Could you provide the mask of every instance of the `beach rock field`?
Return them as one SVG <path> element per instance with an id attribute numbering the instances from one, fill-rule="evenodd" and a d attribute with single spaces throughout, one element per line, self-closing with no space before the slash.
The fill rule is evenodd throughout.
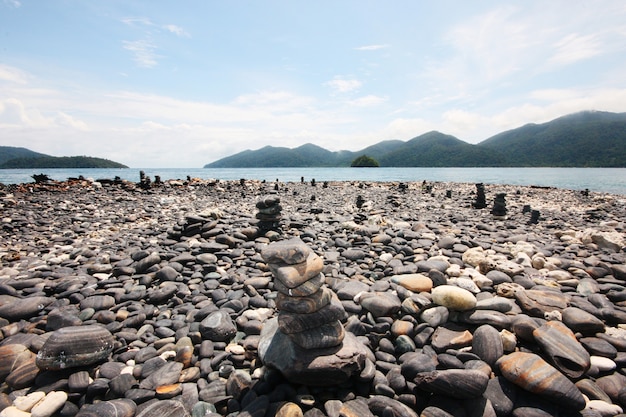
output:
<path id="1" fill-rule="evenodd" d="M 382 417 L 403 416 L 443 417 L 566 416 L 604 417 L 624 415 L 626 404 L 626 196 L 539 187 L 437 182 L 284 182 L 203 180 L 191 179 L 145 185 L 122 181 L 81 180 L 0 186 L 0 417 L 100 416 Z M 268 336 L 279 329 L 290 333 L 287 338 L 308 349 L 305 356 L 292 349 L 281 356 L 280 343 L 262 360 Z M 267 247 L 289 239 L 304 248 L 287 258 Z M 316 347 L 341 349 L 326 362 Z M 302 370 L 315 362 L 315 374 Z"/>

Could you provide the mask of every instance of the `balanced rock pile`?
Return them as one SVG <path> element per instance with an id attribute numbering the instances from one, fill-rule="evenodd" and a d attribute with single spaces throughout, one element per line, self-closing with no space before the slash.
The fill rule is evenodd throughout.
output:
<path id="1" fill-rule="evenodd" d="M 485 188 L 483 183 L 477 183 L 476 186 L 476 196 L 475 200 L 472 204 L 473 207 L 477 209 L 481 209 L 486 207 L 487 205 L 486 203 Z"/>
<path id="2" fill-rule="evenodd" d="M 500 219 L 504 219 L 507 213 L 506 202 L 505 198 L 507 193 L 497 193 L 495 197 L 491 213 L 494 217 Z"/>
<path id="3" fill-rule="evenodd" d="M 354 373 L 360 371 L 364 363 L 366 350 L 350 333 L 346 333 L 341 322 L 347 315 L 342 304 L 331 290 L 323 286 L 324 276 L 321 272 L 323 268 L 323 260 L 298 238 L 272 243 L 262 250 L 261 254 L 275 277 L 274 286 L 277 291 L 276 306 L 280 309 L 278 317 L 265 324 L 259 345 L 259 357 L 264 363 L 277 369 L 288 379 L 294 382 L 312 385 L 330 385 L 344 382 Z"/>
<path id="4" fill-rule="evenodd" d="M 256 207 L 258 210 L 256 217 L 258 220 L 258 227 L 261 234 L 271 230 L 276 231 L 279 227 L 279 223 L 282 217 L 281 214 L 282 208 L 280 204 L 280 198 L 276 195 L 267 195 L 262 198 L 256 203 Z"/>

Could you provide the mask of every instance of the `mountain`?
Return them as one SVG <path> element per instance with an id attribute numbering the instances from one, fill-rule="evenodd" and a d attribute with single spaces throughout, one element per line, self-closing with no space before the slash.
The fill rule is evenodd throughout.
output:
<path id="1" fill-rule="evenodd" d="M 350 156 L 346 157 L 346 152 L 352 155 L 353 153 L 346 151 L 332 152 L 313 144 L 305 144 L 299 147 L 292 148 L 266 146 L 256 151 L 247 150 L 231 156 L 219 160 L 204 166 L 206 168 L 254 167 L 258 168 L 271 167 L 324 167 L 341 166 L 344 159 L 350 159 Z"/>
<path id="2" fill-rule="evenodd" d="M 480 143 L 479 147 L 498 152 L 506 157 L 509 163 L 517 166 L 588 167 L 626 167 L 626 113 L 615 113 L 592 111 L 586 111 L 561 117 L 543 124 L 528 124 L 519 128 L 500 133 Z"/>
<path id="3" fill-rule="evenodd" d="M 406 142 L 395 140 L 383 141 L 356 152 L 348 151 L 332 152 L 311 143 L 296 148 L 279 148 L 268 146 L 255 151 L 247 150 L 205 165 L 205 168 L 271 167 L 347 167 L 358 156 L 366 155 L 375 159 L 384 167 L 462 167 L 515 166 L 626 167 L 626 113 L 614 113 L 594 111 L 587 111 L 561 117 L 543 124 L 530 124 L 495 135 L 475 145 L 467 143 L 455 137 L 434 131 L 423 134 Z"/>
<path id="4" fill-rule="evenodd" d="M 116 162 L 101 158 L 83 156 L 61 157 L 56 157 L 32 151 L 24 148 L 0 146 L 0 169 L 27 169 L 34 168 L 38 169 L 53 168 L 129 168 L 126 166 Z"/>
<path id="5" fill-rule="evenodd" d="M 22 158 L 30 158 L 43 157 L 47 155 L 32 151 L 28 149 L 22 147 L 0 146 L 0 166 L 11 159 Z"/>
<path id="6" fill-rule="evenodd" d="M 502 166 L 505 159 L 495 151 L 482 149 L 474 145 L 468 144 L 453 136 L 443 134 L 439 132 L 432 131 L 412 139 L 402 145 L 395 150 L 382 155 L 378 159 L 381 166 L 410 167 L 422 166 L 431 167 L 464 167 L 487 166 Z"/>

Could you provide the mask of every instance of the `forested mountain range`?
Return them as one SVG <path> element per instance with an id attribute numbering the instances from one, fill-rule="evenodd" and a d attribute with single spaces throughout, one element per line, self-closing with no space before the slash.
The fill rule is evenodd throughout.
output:
<path id="1" fill-rule="evenodd" d="M 626 167 L 626 113 L 616 113 L 593 111 L 586 111 L 561 117 L 542 124 L 530 124 L 495 135 L 477 144 L 469 144 L 455 137 L 434 131 L 426 133 L 407 141 L 395 140 L 383 141 L 358 151 L 343 151 L 333 152 L 312 144 L 307 144 L 294 148 L 267 146 L 257 150 L 247 150 L 205 165 L 206 168 L 269 167 L 348 167 L 355 158 L 365 154 L 378 161 L 381 167 L 513 167 Z"/>
<path id="2" fill-rule="evenodd" d="M 40 153 L 21 147 L 0 146 L 0 169 L 60 168 L 129 168 L 126 166 L 116 162 L 105 159 L 85 156 L 56 157 Z"/>

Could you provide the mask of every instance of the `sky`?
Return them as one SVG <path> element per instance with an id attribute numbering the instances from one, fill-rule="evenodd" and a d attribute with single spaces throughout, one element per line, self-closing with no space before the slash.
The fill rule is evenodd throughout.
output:
<path id="1" fill-rule="evenodd" d="M 239 0 L 225 1 L 203 0 L 0 0 L 0 145 L 22 147 L 54 156 L 85 155 L 109 159 L 136 168 L 195 168 L 248 149 L 256 150 L 268 145 L 293 148 L 309 142 L 332 151 L 346 150 L 357 151 L 386 139 L 407 140 L 435 130 L 475 144 L 499 132 L 585 110 L 626 112 L 626 3 L 622 0 L 535 0 L 513 1 L 489 0 L 396 0 L 386 1 L 354 0 Z"/>

